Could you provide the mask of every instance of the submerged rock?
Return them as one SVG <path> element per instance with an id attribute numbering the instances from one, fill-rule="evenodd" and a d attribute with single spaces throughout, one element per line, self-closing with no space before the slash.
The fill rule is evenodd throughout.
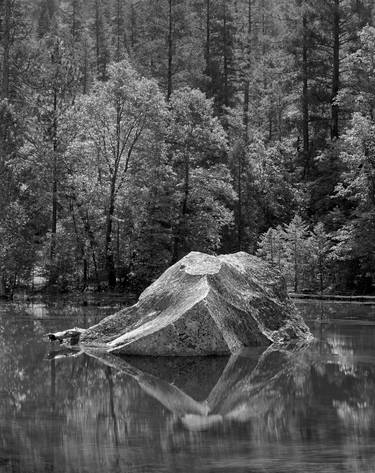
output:
<path id="1" fill-rule="evenodd" d="M 81 334 L 80 344 L 102 346 L 112 353 L 138 355 L 176 355 L 180 356 L 199 355 L 216 355 L 233 353 L 244 347 L 268 344 L 274 342 L 288 342 L 295 339 L 309 339 L 312 335 L 287 294 L 285 282 L 282 276 L 261 259 L 243 252 L 230 255 L 212 256 L 196 252 L 192 252 L 170 268 L 141 294 L 138 302 L 134 305 L 106 318 Z"/>

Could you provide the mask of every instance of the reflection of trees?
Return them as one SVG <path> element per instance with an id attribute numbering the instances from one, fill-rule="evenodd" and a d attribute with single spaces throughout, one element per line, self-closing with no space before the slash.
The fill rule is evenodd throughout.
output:
<path id="1" fill-rule="evenodd" d="M 368 306 L 364 309 L 363 303 L 336 301 L 322 300 L 296 300 L 296 305 L 303 313 L 305 320 L 321 320 L 326 321 L 332 319 L 342 319 L 363 321 L 366 317 L 369 320 L 373 320 L 374 316 L 374 306 Z"/>
<path id="2" fill-rule="evenodd" d="M 44 334 L 64 324 L 67 328 L 76 320 L 81 320 L 83 311 L 89 308 L 75 309 L 71 318 L 71 307 L 65 307 L 63 312 L 59 306 L 48 306 L 41 304 L 7 304 L 0 307 L 0 472 L 54 471 L 54 465 L 64 464 L 60 461 L 64 452 L 60 450 L 65 435 L 60 425 L 67 425 L 68 417 L 67 407 L 77 401 L 76 394 L 84 402 L 88 395 L 80 387 L 84 383 L 98 386 L 98 381 L 91 367 L 95 363 L 87 358 L 80 360 L 68 360 L 63 364 L 53 360 L 49 362 L 45 360 L 46 344 L 43 340 Z M 86 323 L 91 324 L 109 311 L 91 310 Z M 73 435 L 78 434 L 76 429 Z M 69 313 L 69 318 L 64 318 Z"/>
<path id="3" fill-rule="evenodd" d="M 185 471 L 200 471 L 204 460 L 207 471 L 231 471 L 230 458 L 246 462 L 251 457 L 253 471 L 311 471 L 305 465 L 324 462 L 324 471 L 370 472 L 375 458 L 369 447 L 374 436 L 375 370 L 369 349 L 360 351 L 343 327 L 327 334 L 326 342 L 287 348 L 273 346 L 262 353 L 258 350 L 248 350 L 231 358 L 181 359 L 121 358 L 95 351 L 75 357 L 61 351 L 52 362 L 45 357 L 46 345 L 41 341 L 41 334 L 51 331 L 50 321 L 16 323 L 10 318 L 2 318 L 0 329 L 0 471 L 26 473 L 30 471 L 113 472 Z M 360 333 L 361 346 L 371 347 L 373 333 L 364 331 Z M 247 464 L 237 465 L 235 471 L 247 471 Z M 67 327 L 71 326 L 71 319 L 66 321 Z"/>
<path id="4" fill-rule="evenodd" d="M 307 416 L 316 403 L 316 390 L 332 399 L 332 406 L 335 407 L 335 399 L 345 398 L 358 403 L 360 407 L 369 406 L 373 409 L 371 401 L 364 399 L 365 388 L 369 386 L 369 379 L 363 380 L 359 373 L 346 370 L 348 357 L 336 351 L 336 338 L 333 345 L 325 343 L 316 343 L 309 346 L 299 346 L 284 348 L 272 346 L 256 359 L 253 351 L 246 351 L 231 357 L 218 382 L 204 402 L 197 402 L 174 385 L 136 368 L 123 359 L 100 351 L 89 350 L 89 354 L 100 360 L 104 364 L 135 379 L 142 390 L 151 396 L 182 420 L 185 425 L 194 429 L 204 428 L 214 424 L 226 422 L 251 422 L 253 427 L 258 423 L 259 433 L 266 427 L 271 435 L 271 426 L 276 432 L 288 425 L 293 431 L 296 427 L 290 417 L 290 411 L 299 412 L 299 424 L 304 425 L 302 417 Z M 307 438 L 312 436 L 311 431 L 301 435 Z M 375 391 L 375 386 L 371 386 L 370 395 Z M 188 425 L 187 418 L 196 424 Z M 341 408 L 339 418 L 343 416 Z M 158 361 L 164 365 L 163 360 Z"/>

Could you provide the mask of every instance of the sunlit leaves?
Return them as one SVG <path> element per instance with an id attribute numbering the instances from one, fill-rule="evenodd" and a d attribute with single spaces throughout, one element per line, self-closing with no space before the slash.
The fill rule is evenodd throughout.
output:
<path id="1" fill-rule="evenodd" d="M 258 246 L 258 255 L 266 260 L 273 266 L 280 270 L 285 276 L 290 286 L 296 292 L 306 289 L 313 290 L 318 288 L 321 292 L 328 287 L 331 280 L 332 265 L 335 260 L 334 255 L 334 237 L 326 231 L 322 223 L 316 224 L 312 229 L 304 222 L 300 216 L 296 215 L 289 224 L 269 229 L 266 233 L 261 236 Z"/>

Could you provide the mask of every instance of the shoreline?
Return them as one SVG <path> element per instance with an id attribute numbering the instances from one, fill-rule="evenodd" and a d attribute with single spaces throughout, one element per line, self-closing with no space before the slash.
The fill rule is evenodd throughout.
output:
<path id="1" fill-rule="evenodd" d="M 138 298 L 136 293 L 132 292 L 113 291 L 93 292 L 82 293 L 78 291 L 66 292 L 62 294 L 46 291 L 44 292 L 38 292 L 34 293 L 24 292 L 15 293 L 13 298 L 0 298 L 4 302 L 8 301 L 19 302 L 34 302 L 49 301 L 54 302 L 58 301 L 63 302 L 73 302 L 84 305 L 101 305 L 101 303 L 119 303 L 128 304 L 135 303 Z M 287 294 L 294 300 L 303 301 L 347 302 L 366 303 L 375 304 L 375 296 L 367 295 L 348 295 L 326 294 L 308 294 L 291 292 Z"/>
<path id="2" fill-rule="evenodd" d="M 350 296 L 344 295 L 309 294 L 289 293 L 289 295 L 292 299 L 301 300 L 299 301 L 307 300 L 305 301 L 311 300 L 333 302 L 335 301 L 340 302 L 344 302 L 371 303 L 375 304 L 375 296 L 369 296 L 363 295 L 359 296 L 355 295 Z"/>

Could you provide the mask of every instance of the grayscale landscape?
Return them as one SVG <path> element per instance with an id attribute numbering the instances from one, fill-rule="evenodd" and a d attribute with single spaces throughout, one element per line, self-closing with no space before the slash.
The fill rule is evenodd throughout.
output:
<path id="1" fill-rule="evenodd" d="M 375 0 L 0 0 L 0 473 L 374 473 L 375 450 Z"/>

